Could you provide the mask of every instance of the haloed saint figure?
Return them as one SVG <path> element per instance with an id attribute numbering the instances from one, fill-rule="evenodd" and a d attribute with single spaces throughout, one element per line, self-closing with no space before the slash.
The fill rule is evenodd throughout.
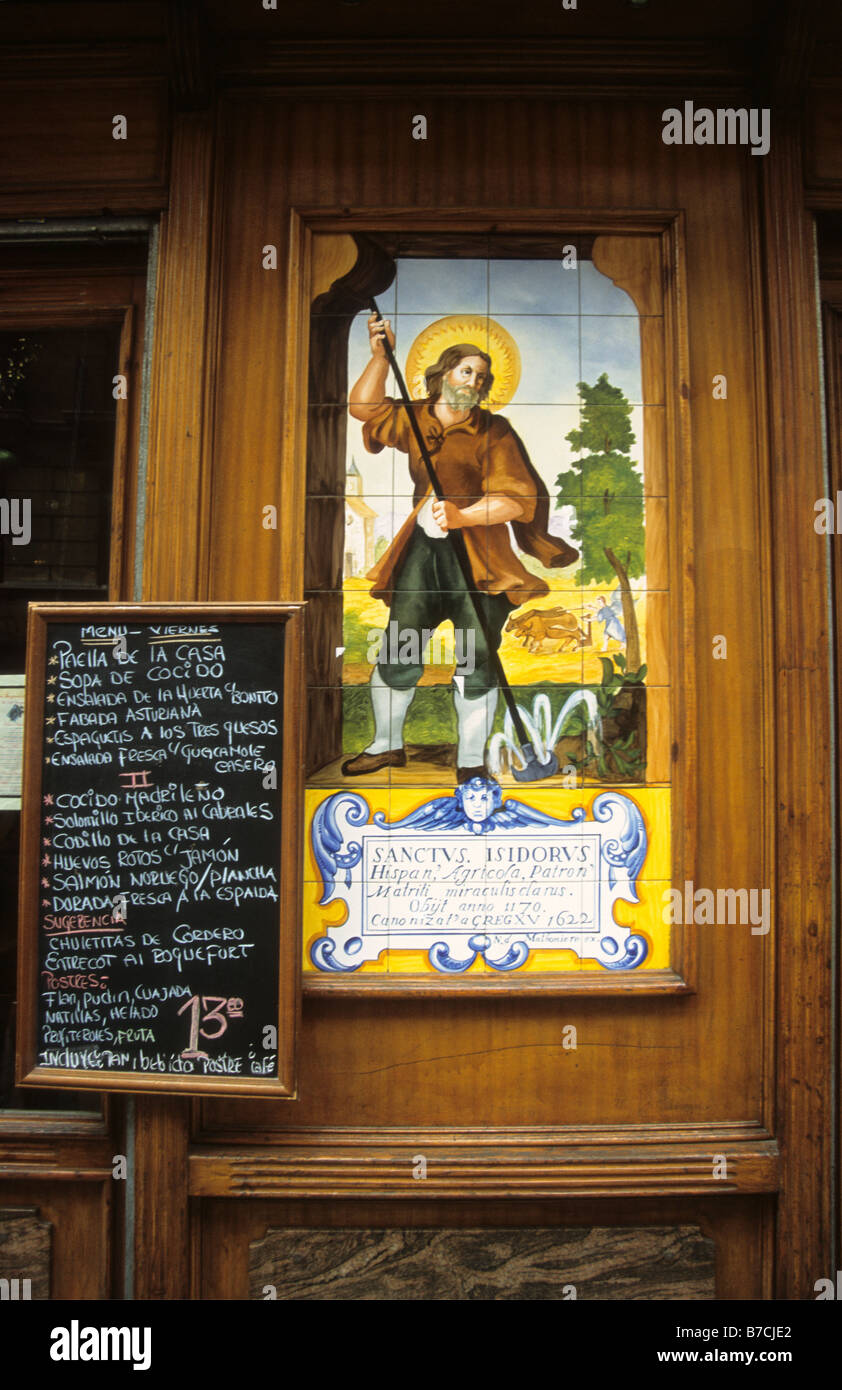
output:
<path id="1" fill-rule="evenodd" d="M 514 609 L 549 592 L 548 584 L 523 566 L 513 547 L 509 526 L 519 549 L 549 568 L 571 565 L 579 556 L 576 550 L 548 531 L 549 495 L 518 437 L 504 418 L 482 407 L 494 384 L 492 356 L 471 342 L 449 345 L 423 374 L 428 397 L 411 403 L 444 496 L 436 498 L 404 404 L 384 395 L 388 370 L 384 338 L 394 347 L 392 328 L 372 315 L 369 321 L 371 358 L 350 393 L 349 413 L 363 424 L 363 443 L 371 454 L 390 446 L 407 455 L 413 488 L 413 510 L 367 578 L 373 581 L 371 595 L 389 605 L 389 629 L 399 633 L 403 650 L 421 654 L 437 626 L 448 619 L 453 622 L 459 659 L 452 683 L 458 728 L 457 783 L 485 774 L 485 750 L 496 712 L 499 690 L 494 660 L 507 619 Z M 384 643 L 370 680 L 375 732 L 371 744 L 342 765 L 343 775 L 356 776 L 405 765 L 404 724 L 423 670 L 421 660 L 402 660 L 393 643 Z M 448 535 L 457 529 L 463 533 L 473 581 L 469 588 Z"/>

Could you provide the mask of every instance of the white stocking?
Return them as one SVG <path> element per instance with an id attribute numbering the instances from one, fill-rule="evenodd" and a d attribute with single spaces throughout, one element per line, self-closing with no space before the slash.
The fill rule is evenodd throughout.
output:
<path id="1" fill-rule="evenodd" d="M 459 684 L 454 683 L 454 696 L 458 725 L 458 739 L 457 764 L 458 768 L 477 767 L 483 765 L 486 744 L 490 736 L 496 711 L 499 691 L 496 687 L 476 697 L 465 696 Z"/>
<path id="2" fill-rule="evenodd" d="M 406 715 L 415 693 L 415 686 L 405 690 L 396 690 L 387 685 L 375 663 L 370 682 L 370 691 L 375 724 L 375 735 L 372 742 L 363 752 L 373 755 L 403 749 L 403 729 Z"/>

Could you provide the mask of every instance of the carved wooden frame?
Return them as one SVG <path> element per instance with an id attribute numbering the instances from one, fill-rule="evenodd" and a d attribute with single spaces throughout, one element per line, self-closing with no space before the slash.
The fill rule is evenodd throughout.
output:
<path id="1" fill-rule="evenodd" d="M 695 675 L 693 627 L 693 533 L 688 376 L 688 337 L 684 280 L 683 215 L 677 211 L 522 211 L 495 209 L 481 213 L 420 211 L 416 209 L 332 210 L 299 207 L 291 209 L 290 250 L 287 271 L 289 316 L 285 338 L 290 345 L 307 342 L 311 302 L 327 285 L 317 284 L 313 241 L 316 234 L 387 232 L 397 236 L 496 236 L 577 240 L 608 234 L 659 236 L 664 310 L 665 464 L 668 477 L 670 607 L 669 666 L 671 677 L 682 671 L 681 700 L 675 678 L 670 683 L 670 712 L 672 779 L 671 828 L 672 884 L 695 879 L 696 815 L 684 813 L 696 800 Z M 480 996 L 490 994 L 685 994 L 695 991 L 695 933 L 676 923 L 671 930 L 669 968 L 637 972 L 577 971 L 511 978 L 507 976 L 443 978 L 424 975 L 302 977 L 304 993 L 322 996 Z M 308 360 L 299 352 L 296 360 L 288 353 L 285 374 L 285 398 L 290 404 L 283 465 L 286 476 L 295 478 L 299 496 L 306 496 Z M 304 580 L 303 563 L 296 567 L 302 586 Z"/>

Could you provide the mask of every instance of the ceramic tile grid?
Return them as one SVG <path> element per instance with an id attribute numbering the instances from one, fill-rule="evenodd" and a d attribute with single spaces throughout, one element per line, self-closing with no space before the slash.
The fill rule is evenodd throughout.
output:
<path id="1" fill-rule="evenodd" d="M 361 423 L 348 417 L 343 535 L 338 541 L 335 514 L 341 487 L 322 483 L 308 502 L 309 585 L 320 572 L 344 625 L 333 668 L 338 686 L 310 691 L 310 709 L 342 709 L 341 753 L 309 778 L 305 888 L 305 970 L 318 970 L 312 944 L 332 934 L 352 943 L 343 958 L 350 973 L 459 974 L 604 969 L 609 957 L 591 946 L 605 930 L 605 860 L 585 849 L 581 878 L 537 863 L 556 842 L 570 858 L 601 829 L 593 809 L 639 827 L 641 850 L 625 866 L 638 885 L 613 904 L 613 919 L 647 945 L 639 969 L 666 965 L 669 937 L 658 898 L 669 875 L 668 519 L 662 391 L 656 372 L 641 373 L 641 324 L 632 300 L 586 260 L 566 270 L 559 261 L 498 260 L 471 256 L 455 260 L 399 258 L 395 284 L 377 300 L 397 335 L 396 354 L 414 399 L 424 395 L 424 371 L 451 343 L 472 343 L 492 356 L 491 418 L 508 421 L 540 482 L 519 481 L 512 495 L 534 506 L 543 486 L 549 532 L 579 549 L 579 562 L 549 569 L 519 545 L 517 533 L 473 527 L 468 542 L 475 576 L 492 579 L 503 554 L 518 605 L 501 616 L 500 660 L 534 743 L 550 739 L 561 765 L 552 778 L 525 783 L 514 778 L 515 738 L 502 693 L 479 709 L 477 629 L 459 589 L 437 581 L 439 559 L 405 573 L 398 597 L 372 596 L 371 570 L 386 554 L 415 506 L 407 455 L 389 444 L 375 455 L 366 450 Z M 314 852 L 318 809 L 343 795 L 356 820 L 342 824 L 332 904 L 319 907 L 326 861 Z M 456 748 L 460 727 L 467 738 L 472 723 L 486 732 L 486 766 L 500 787 L 456 789 Z M 405 746 L 407 761 L 354 777 L 342 774 L 342 764 L 371 745 L 378 732 Z M 349 391 L 370 358 L 366 313 L 351 324 L 348 351 Z M 456 425 L 438 439 L 431 419 L 434 463 L 449 433 L 474 452 L 482 468 L 494 464 L 493 445 Z M 630 610 L 646 684 L 622 688 Z M 378 698 L 378 724 L 370 684 L 377 655 L 390 680 Z M 627 600 L 605 549 L 629 565 Z M 314 430 L 336 404 L 317 399 L 310 408 Z M 477 499 L 448 490 L 449 499 L 464 507 Z M 467 675 L 463 692 L 453 689 L 459 663 Z M 358 832 L 360 859 L 351 867 L 353 831 Z M 390 371 L 384 395 L 399 395 Z M 652 457 L 651 479 L 644 467 L 644 447 Z M 661 332 L 662 320 L 652 320 L 646 333 Z"/>

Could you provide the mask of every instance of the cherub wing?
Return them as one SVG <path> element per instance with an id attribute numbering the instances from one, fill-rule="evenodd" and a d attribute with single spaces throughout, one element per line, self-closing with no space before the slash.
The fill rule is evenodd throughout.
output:
<path id="1" fill-rule="evenodd" d="M 403 818 L 395 821 L 386 821 L 383 813 L 376 813 L 373 818 L 375 824 L 388 826 L 389 830 L 411 828 L 430 830 L 448 829 L 464 824 L 465 817 L 455 797 L 446 795 L 427 802 Z"/>
<path id="2" fill-rule="evenodd" d="M 508 829 L 527 826 L 540 826 L 546 828 L 548 824 L 554 824 L 556 819 L 523 803 L 512 799 L 507 799 L 497 811 L 492 815 L 491 820 L 494 828 L 503 828 Z M 573 820 L 579 819 L 574 813 Z"/>

